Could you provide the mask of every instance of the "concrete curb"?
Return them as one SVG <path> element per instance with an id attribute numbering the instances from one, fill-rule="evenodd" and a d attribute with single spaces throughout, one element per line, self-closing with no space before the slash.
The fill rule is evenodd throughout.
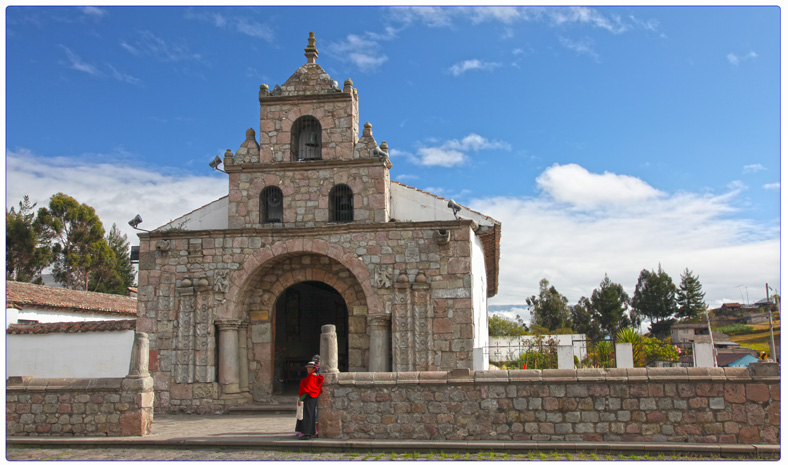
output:
<path id="1" fill-rule="evenodd" d="M 557 442 L 470 441 L 435 441 L 349 440 L 315 439 L 308 441 L 293 439 L 270 440 L 249 438 L 203 439 L 184 439 L 180 438 L 160 439 L 132 438 L 96 438 L 87 437 L 75 438 L 7 437 L 6 445 L 65 446 L 147 447 L 210 447 L 217 446 L 262 449 L 306 449 L 332 451 L 356 451 L 423 452 L 436 451 L 469 452 L 490 451 L 516 453 L 524 453 L 536 451 L 579 452 L 583 451 L 610 454 L 635 454 L 666 455 L 695 453 L 705 455 L 731 456 L 780 455 L 780 445 L 641 443 L 620 443 L 598 442 L 581 443 Z"/>

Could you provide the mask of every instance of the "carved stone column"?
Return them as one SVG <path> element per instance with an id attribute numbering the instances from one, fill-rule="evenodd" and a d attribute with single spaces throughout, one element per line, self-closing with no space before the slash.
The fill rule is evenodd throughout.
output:
<path id="1" fill-rule="evenodd" d="M 367 316 L 367 322 L 370 329 L 370 351 L 369 372 L 391 372 L 391 314 L 372 314 Z"/>
<path id="2" fill-rule="evenodd" d="M 249 324 L 247 321 L 240 323 L 238 334 L 238 343 L 239 349 L 238 353 L 239 375 L 239 389 L 244 392 L 249 392 L 249 371 L 248 369 L 249 365 L 247 339 L 247 329 Z"/>
<path id="3" fill-rule="evenodd" d="M 240 385 L 238 331 L 240 323 L 238 320 L 217 320 L 216 322 L 219 332 L 219 383 L 222 387 L 225 394 L 240 393 Z"/>
<path id="4" fill-rule="evenodd" d="M 394 372 L 399 372 L 414 371 L 413 344 L 413 318 L 411 298 L 411 285 L 408 281 L 407 275 L 403 273 L 399 277 L 397 281 L 394 285 L 394 301 L 392 307 L 391 322 L 393 353 L 392 367 Z"/>
<path id="5" fill-rule="evenodd" d="M 428 371 L 430 367 L 434 365 L 434 360 L 432 326 L 432 315 L 430 304 L 430 286 L 424 273 L 420 271 L 417 275 L 411 289 L 412 293 L 412 302 L 413 338 L 414 344 L 413 349 L 414 359 L 414 363 L 416 371 Z"/>
<path id="6" fill-rule="evenodd" d="M 339 373 L 338 366 L 338 350 L 336 329 L 336 325 L 323 325 L 321 329 L 320 354 L 321 362 L 321 373 L 326 374 Z"/>

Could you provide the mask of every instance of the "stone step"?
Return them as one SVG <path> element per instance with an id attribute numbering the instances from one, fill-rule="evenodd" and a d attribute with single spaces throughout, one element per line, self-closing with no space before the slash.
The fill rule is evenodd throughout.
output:
<path id="1" fill-rule="evenodd" d="M 250 405 L 229 407 L 227 414 L 241 414 L 245 415 L 262 414 L 272 414 L 295 415 L 296 410 L 296 406 L 282 405 L 276 405 L 272 404 L 270 405 Z"/>
<path id="2" fill-rule="evenodd" d="M 275 396 L 272 403 L 258 403 L 235 406 L 228 408 L 228 414 L 246 414 L 250 415 L 259 414 L 272 414 L 295 415 L 296 409 L 296 402 L 297 394 L 290 396 Z"/>

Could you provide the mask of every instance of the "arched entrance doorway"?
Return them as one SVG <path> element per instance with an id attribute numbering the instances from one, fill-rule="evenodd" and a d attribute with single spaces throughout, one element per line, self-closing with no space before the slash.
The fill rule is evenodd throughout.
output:
<path id="1" fill-rule="evenodd" d="M 304 366 L 315 355 L 320 353 L 320 338 L 322 325 L 335 324 L 337 333 L 339 371 L 348 371 L 348 309 L 345 301 L 338 291 L 331 286 L 319 281 L 305 281 L 290 286 L 281 293 L 275 302 L 274 329 L 274 394 L 284 393 L 288 394 L 297 391 L 299 382 L 306 373 Z"/>

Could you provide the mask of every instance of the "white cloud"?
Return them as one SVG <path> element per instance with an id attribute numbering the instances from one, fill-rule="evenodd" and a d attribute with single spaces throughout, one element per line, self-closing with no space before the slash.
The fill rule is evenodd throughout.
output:
<path id="1" fill-rule="evenodd" d="M 521 10 L 516 7 L 510 7 L 500 6 L 498 7 L 478 7 L 470 9 L 470 18 L 473 23 L 480 23 L 490 21 L 500 22 L 506 24 L 511 24 L 522 18 Z"/>
<path id="2" fill-rule="evenodd" d="M 266 24 L 256 21 L 243 16 L 234 16 L 228 17 L 220 13 L 197 11 L 189 9 L 186 14 L 186 18 L 210 23 L 218 28 L 228 30 L 252 37 L 264 39 L 270 43 L 276 38 L 272 28 Z"/>
<path id="3" fill-rule="evenodd" d="M 781 187 L 781 183 L 779 182 L 775 183 L 771 183 L 763 185 L 763 188 L 769 190 L 779 190 Z"/>
<path id="4" fill-rule="evenodd" d="M 724 300 L 739 301 L 738 286 L 743 284 L 762 289 L 764 282 L 779 284 L 780 241 L 778 228 L 769 229 L 746 220 L 731 219 L 740 191 L 735 190 L 716 195 L 686 192 L 664 193 L 635 178 L 611 173 L 595 175 L 580 167 L 555 165 L 540 175 L 543 187 L 540 195 L 533 197 L 498 197 L 475 199 L 465 204 L 502 222 L 502 229 L 499 295 L 490 301 L 491 305 L 522 304 L 525 298 L 538 292 L 538 281 L 546 277 L 573 305 L 582 296 L 589 296 L 607 273 L 613 281 L 621 283 L 631 296 L 641 269 L 656 269 L 659 264 L 678 282 L 682 271 L 687 267 L 699 276 L 706 292 L 706 300 L 713 308 Z M 615 194 L 634 196 L 615 203 Z M 604 199 L 612 201 L 606 208 L 596 208 Z M 556 199 L 556 194 L 576 207 L 567 209 L 565 201 Z M 583 184 L 579 189 L 567 187 L 571 183 Z M 591 201 L 583 201 L 582 195 L 593 197 Z"/>
<path id="5" fill-rule="evenodd" d="M 97 20 L 107 16 L 107 10 L 101 8 L 90 6 L 85 7 L 81 7 L 80 9 L 84 15 Z"/>
<path id="6" fill-rule="evenodd" d="M 502 65 L 500 63 L 490 62 L 484 62 L 477 59 L 472 59 L 470 60 L 466 60 L 455 64 L 451 66 L 449 70 L 451 74 L 455 76 L 459 76 L 467 71 L 474 70 L 491 70 Z"/>
<path id="7" fill-rule="evenodd" d="M 581 166 L 574 164 L 560 165 L 556 164 L 544 171 L 536 180 L 538 187 L 549 197 L 558 202 L 585 209 L 604 208 L 612 206 L 637 205 L 644 201 L 657 199 L 666 195 L 638 178 L 606 172 L 602 174 L 591 173 Z"/>
<path id="8" fill-rule="evenodd" d="M 134 55 L 139 56 L 151 56 L 162 62 L 203 61 L 203 57 L 198 53 L 192 52 L 183 40 L 172 42 L 167 41 L 157 36 L 149 31 L 139 31 L 139 37 L 132 43 L 125 41 L 121 41 L 121 46 Z"/>
<path id="9" fill-rule="evenodd" d="M 748 165 L 743 166 L 743 173 L 749 173 L 761 171 L 766 170 L 766 169 L 763 165 L 759 164 L 752 164 Z"/>
<path id="10" fill-rule="evenodd" d="M 418 149 L 418 154 L 420 158 L 420 164 L 427 166 L 442 166 L 447 167 L 464 164 L 467 160 L 467 156 L 463 153 L 459 151 L 444 148 L 432 147 Z"/>
<path id="11" fill-rule="evenodd" d="M 469 158 L 466 153 L 470 151 L 491 150 L 510 150 L 509 144 L 502 142 L 489 140 L 477 134 L 472 133 L 460 140 L 455 139 L 447 141 L 439 146 L 418 148 L 416 156 L 408 154 L 410 162 L 427 166 L 439 166 L 448 167 L 465 164 Z"/>
<path id="12" fill-rule="evenodd" d="M 394 39 L 397 35 L 397 31 L 394 28 L 386 27 L 383 33 L 369 32 L 365 32 L 364 35 L 350 34 L 346 36 L 344 40 L 336 42 L 328 42 L 325 46 L 326 51 L 341 61 L 349 62 L 357 67 L 363 72 L 371 72 L 380 68 L 389 59 L 381 50 L 381 42 Z"/>
<path id="13" fill-rule="evenodd" d="M 389 11 L 393 19 L 405 24 L 422 23 L 430 27 L 446 27 L 451 25 L 451 19 L 452 9 L 448 9 L 440 7 L 432 7 L 427 6 L 423 7 L 390 7 Z"/>
<path id="14" fill-rule="evenodd" d="M 631 15 L 627 18 L 628 22 L 617 15 L 606 16 L 597 9 L 586 7 L 515 7 L 505 6 L 491 7 L 395 7 L 389 8 L 391 18 L 407 25 L 415 23 L 422 23 L 429 27 L 453 27 L 455 20 L 467 19 L 474 24 L 489 22 L 495 22 L 510 26 L 520 21 L 527 22 L 543 22 L 552 27 L 565 27 L 569 25 L 586 25 L 608 31 L 614 34 L 620 34 L 630 30 L 634 27 L 656 31 L 659 23 L 654 19 L 642 20 Z"/>
<path id="15" fill-rule="evenodd" d="M 65 52 L 68 59 L 69 65 L 70 68 L 75 70 L 89 74 L 98 77 L 102 77 L 103 73 L 95 66 L 82 60 L 79 56 L 70 49 L 63 45 L 59 45 Z"/>
<path id="16" fill-rule="evenodd" d="M 144 221 L 140 228 L 153 229 L 227 194 L 227 179 L 218 175 L 202 176 L 171 174 L 164 174 L 160 168 L 155 169 L 141 167 L 128 154 L 122 151 L 109 156 L 90 154 L 78 157 L 41 157 L 24 148 L 14 151 L 7 151 L 7 208 L 18 204 L 25 193 L 40 207 L 47 206 L 50 197 L 60 191 L 94 208 L 107 231 L 114 222 L 123 233 L 128 235 L 130 243 L 137 244 L 136 232 L 126 223 L 137 214 L 141 215 Z"/>
<path id="17" fill-rule="evenodd" d="M 106 66 L 110 69 L 110 75 L 115 79 L 122 82 L 126 82 L 132 84 L 138 84 L 142 81 L 140 79 L 125 73 L 119 71 L 111 65 L 107 64 Z"/>
<path id="18" fill-rule="evenodd" d="M 138 85 L 141 81 L 137 78 L 128 74 L 119 71 L 110 64 L 104 64 L 108 71 L 105 72 L 95 65 L 85 61 L 78 55 L 66 46 L 59 44 L 66 54 L 68 61 L 68 67 L 77 71 L 85 73 L 98 78 L 104 78 L 108 76 L 119 81 Z"/>
<path id="19" fill-rule="evenodd" d="M 728 61 L 733 65 L 737 66 L 743 61 L 751 60 L 757 58 L 757 53 L 751 50 L 749 53 L 742 55 L 737 55 L 731 52 L 727 56 Z"/>
<path id="20" fill-rule="evenodd" d="M 591 40 L 587 38 L 583 39 L 584 40 L 575 41 L 565 37 L 559 37 L 559 41 L 561 45 L 568 49 L 572 50 L 580 54 L 589 56 L 598 62 L 600 58 L 598 53 L 593 49 L 593 44 Z"/>

